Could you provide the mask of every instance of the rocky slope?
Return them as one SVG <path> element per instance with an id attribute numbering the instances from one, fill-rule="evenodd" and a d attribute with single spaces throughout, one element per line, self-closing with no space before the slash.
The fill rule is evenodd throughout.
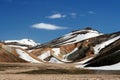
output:
<path id="1" fill-rule="evenodd" d="M 0 62 L 26 62 L 35 63 L 39 63 L 42 61 L 40 60 L 35 56 L 31 54 L 30 54 L 25 50 L 21 48 L 14 48 L 9 46 L 2 43 L 0 43 Z"/>

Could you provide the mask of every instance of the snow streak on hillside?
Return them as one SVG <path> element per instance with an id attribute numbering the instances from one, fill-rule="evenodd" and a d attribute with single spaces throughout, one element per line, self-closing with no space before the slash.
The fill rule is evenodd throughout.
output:
<path id="1" fill-rule="evenodd" d="M 120 36 L 118 36 L 116 37 L 102 43 L 97 45 L 94 47 L 92 48 L 94 48 L 95 54 L 98 54 L 100 50 L 104 48 L 117 40 L 120 39 Z"/>
<path id="2" fill-rule="evenodd" d="M 81 31 L 76 31 L 65 35 L 63 38 L 64 39 L 70 38 L 72 39 L 70 39 L 66 41 L 65 42 L 65 43 L 69 43 L 70 44 L 69 42 L 74 42 L 74 43 L 87 39 L 98 36 L 103 35 L 103 34 L 93 30 L 79 30 Z M 72 37 L 73 37 L 74 38 L 72 38 Z"/>
<path id="3" fill-rule="evenodd" d="M 33 58 L 26 52 L 20 49 L 16 49 L 17 54 L 18 52 L 19 57 L 26 61 L 33 63 L 42 63 L 37 60 Z"/>

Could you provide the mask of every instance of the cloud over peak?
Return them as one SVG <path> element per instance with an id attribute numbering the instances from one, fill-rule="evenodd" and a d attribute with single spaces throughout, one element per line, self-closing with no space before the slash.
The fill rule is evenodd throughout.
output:
<path id="1" fill-rule="evenodd" d="M 58 13 L 54 14 L 50 16 L 49 16 L 46 18 L 52 19 L 65 18 L 66 16 L 66 15 Z"/>
<path id="2" fill-rule="evenodd" d="M 38 24 L 34 24 L 33 23 L 32 28 L 40 29 L 49 30 L 54 30 L 67 29 L 67 27 L 63 27 L 54 25 L 55 24 L 42 23 L 36 23 Z"/>

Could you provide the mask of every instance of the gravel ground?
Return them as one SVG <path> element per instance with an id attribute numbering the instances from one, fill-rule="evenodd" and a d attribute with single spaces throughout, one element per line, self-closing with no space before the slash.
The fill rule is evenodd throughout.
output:
<path id="1" fill-rule="evenodd" d="M 95 71 L 82 69 L 78 69 L 74 68 L 74 65 L 72 64 L 47 64 L 49 63 L 45 64 L 39 64 L 23 63 L 0 63 L 0 80 L 120 80 L 120 71 Z"/>
<path id="2" fill-rule="evenodd" d="M 91 74 L 86 75 L 82 75 L 78 74 L 80 75 L 76 74 L 78 75 L 74 74 L 76 75 L 61 74 L 45 74 L 37 75 L 33 75 L 29 74 L 31 75 L 25 74 L 16 74 L 18 75 L 14 74 L 0 74 L 0 80 L 120 80 L 120 76 L 118 75 L 91 75 L 93 74 L 89 75 Z"/>

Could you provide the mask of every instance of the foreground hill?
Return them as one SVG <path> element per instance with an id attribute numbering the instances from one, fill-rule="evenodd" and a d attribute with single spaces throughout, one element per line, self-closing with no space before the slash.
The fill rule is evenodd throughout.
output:
<path id="1" fill-rule="evenodd" d="M 0 46 L 0 62 L 29 62 L 34 63 L 32 62 L 36 63 L 40 63 L 42 61 L 40 60 L 35 56 L 31 54 L 30 54 L 25 50 L 21 48 L 17 48 L 11 47 L 7 45 L 5 45 L 1 43 Z"/>

